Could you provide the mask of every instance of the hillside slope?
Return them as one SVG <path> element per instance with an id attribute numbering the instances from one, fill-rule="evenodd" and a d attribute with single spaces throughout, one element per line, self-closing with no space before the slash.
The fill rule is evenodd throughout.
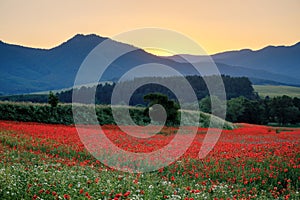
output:
<path id="1" fill-rule="evenodd" d="M 100 43 L 107 39 L 93 34 L 89 35 L 78 34 L 62 44 L 54 48 L 48 49 L 39 49 L 4 43 L 0 40 L 0 94 L 13 94 L 28 93 L 66 88 L 72 87 L 77 72 L 81 64 L 90 51 Z M 233 52 L 229 52 L 213 55 L 213 58 L 216 62 L 221 73 L 232 76 L 245 76 L 254 81 L 259 79 L 259 82 L 277 82 L 283 84 L 289 84 L 296 85 L 300 83 L 299 79 L 300 75 L 299 58 L 299 49 L 300 43 L 290 47 L 268 47 L 259 51 L 255 51 L 245 50 Z M 190 63 L 183 62 L 167 57 L 161 57 L 150 54 L 141 49 L 135 48 L 135 50 L 116 59 L 105 73 L 101 81 L 114 81 L 121 77 L 124 73 L 138 65 L 152 63 L 156 63 L 169 66 L 178 71 L 184 75 L 199 75 Z M 113 41 L 111 51 L 116 50 L 127 44 Z M 203 62 L 203 69 L 209 69 L 210 65 Z M 162 72 L 161 76 L 169 76 Z M 139 77 L 146 76 L 140 73 Z M 199 60 L 197 56 L 195 61 Z M 200 75 L 206 75 L 205 73 Z"/>

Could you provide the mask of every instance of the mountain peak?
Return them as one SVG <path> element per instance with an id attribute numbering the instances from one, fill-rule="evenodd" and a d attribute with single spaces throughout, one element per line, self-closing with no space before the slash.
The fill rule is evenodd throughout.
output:
<path id="1" fill-rule="evenodd" d="M 299 47 L 300 46 L 300 42 L 298 42 L 292 45 L 277 45 L 279 46 L 271 45 L 267 46 L 259 50 L 256 51 L 260 51 L 270 49 L 277 49 L 290 48 Z"/>
<path id="2" fill-rule="evenodd" d="M 88 38 L 89 39 L 98 38 L 107 39 L 105 38 L 95 34 L 77 34 L 70 39 L 81 39 Z"/>
<path id="3" fill-rule="evenodd" d="M 77 34 L 75 35 L 64 43 L 67 43 L 73 41 L 79 42 L 82 41 L 103 41 L 104 39 L 108 39 L 103 37 L 102 37 L 95 34 L 86 34 L 88 35 L 81 34 Z"/>
<path id="4" fill-rule="evenodd" d="M 79 46 L 90 45 L 94 47 L 95 46 L 107 38 L 99 36 L 95 34 L 86 34 L 88 35 L 81 34 L 77 34 L 65 42 L 58 46 L 52 49 L 54 49 L 62 46 L 67 47 L 75 45 L 79 47 Z"/>
<path id="5" fill-rule="evenodd" d="M 292 46 L 294 47 L 300 47 L 300 41 L 298 42 L 297 43 Z"/>

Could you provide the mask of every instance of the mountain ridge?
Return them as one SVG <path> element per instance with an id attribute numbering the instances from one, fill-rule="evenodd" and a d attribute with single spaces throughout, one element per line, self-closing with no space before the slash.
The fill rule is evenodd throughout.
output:
<path id="1" fill-rule="evenodd" d="M 44 49 L 28 47 L 19 45 L 6 43 L 2 41 L 0 43 L 0 93 L 5 94 L 11 94 L 28 93 L 72 87 L 76 74 L 81 64 L 90 51 L 103 41 L 109 38 L 99 36 L 95 34 L 77 34 L 64 42 L 50 49 Z M 137 49 L 125 56 L 120 57 L 113 63 L 110 71 L 108 71 L 104 77 L 105 81 L 111 81 L 119 78 L 121 74 L 140 64 L 157 63 L 170 66 L 184 75 L 192 75 L 195 73 L 189 63 L 180 63 L 168 57 L 164 57 L 156 56 L 147 52 L 142 49 L 136 48 Z M 225 74 L 233 76 L 246 76 L 250 78 L 264 80 L 281 82 L 285 85 L 290 78 L 280 74 L 261 69 L 253 68 L 255 69 L 248 68 L 243 65 L 237 66 L 227 64 L 229 61 L 225 59 L 225 62 L 219 62 L 218 59 L 224 61 L 219 57 L 215 58 L 213 57 L 220 71 Z M 112 40 L 115 47 L 112 48 L 117 48 L 121 45 L 128 45 L 134 47 L 132 45 Z M 295 79 L 291 84 L 298 83 Z"/>
<path id="2" fill-rule="evenodd" d="M 214 56 L 225 53 L 241 52 L 244 51 L 255 52 L 265 50 L 263 49 L 274 48 L 292 48 L 296 46 L 300 46 L 300 41 L 298 42 L 297 42 L 291 45 L 269 45 L 256 50 L 255 50 L 248 48 L 243 48 L 239 50 L 232 50 L 224 51 L 212 54 L 209 56 Z"/>

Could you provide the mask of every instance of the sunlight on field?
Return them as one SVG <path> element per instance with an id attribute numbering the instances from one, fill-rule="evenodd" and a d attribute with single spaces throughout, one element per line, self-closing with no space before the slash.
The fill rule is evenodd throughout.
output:
<path id="1" fill-rule="evenodd" d="M 262 85 L 253 85 L 255 91 L 258 92 L 259 96 L 263 97 L 267 96 L 272 97 L 286 95 L 293 97 L 300 97 L 300 87 L 284 86 L 280 86 Z"/>

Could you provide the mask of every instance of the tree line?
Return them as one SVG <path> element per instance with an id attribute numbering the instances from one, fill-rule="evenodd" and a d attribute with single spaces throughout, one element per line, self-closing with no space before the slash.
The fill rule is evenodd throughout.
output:
<path id="1" fill-rule="evenodd" d="M 168 98 L 176 101 L 176 97 L 171 90 L 159 84 L 149 84 L 143 85 L 144 82 L 157 82 L 171 85 L 179 91 L 183 91 L 185 90 L 183 82 L 187 80 L 195 92 L 198 100 L 199 100 L 209 95 L 209 92 L 205 82 L 218 83 L 219 77 L 215 76 L 208 76 L 204 77 L 196 76 L 189 76 L 185 77 L 150 77 L 136 78 L 133 80 L 129 80 L 124 82 L 118 83 L 121 88 L 128 88 L 129 89 L 138 85 L 142 84 L 143 86 L 137 88 L 131 97 L 129 104 L 133 106 L 140 105 L 146 106 L 147 102 L 144 101 L 143 97 L 150 93 L 159 93 L 167 95 Z M 111 104 L 111 95 L 117 83 L 112 82 L 110 83 L 100 83 L 95 86 L 82 86 L 82 87 L 60 92 L 56 94 L 58 97 L 60 102 L 65 103 L 72 103 L 72 94 L 76 94 L 78 103 L 86 103 L 107 104 L 105 105 Z M 247 77 L 233 77 L 222 75 L 222 79 L 224 83 L 227 99 L 235 98 L 241 96 L 243 96 L 248 99 L 255 99 L 259 96 L 255 93 L 251 83 Z M 48 103 L 48 94 L 21 94 L 23 95 L 0 96 L 1 101 L 25 102 L 40 103 Z M 95 93 L 95 102 L 92 102 L 91 99 L 84 98 L 92 93 Z M 184 101 L 187 102 L 191 101 L 189 95 L 186 95 Z M 122 94 L 119 95 L 121 105 L 122 103 Z M 124 89 L 123 91 L 124 95 L 128 92 Z"/>
<path id="2" fill-rule="evenodd" d="M 268 97 L 262 99 L 255 93 L 251 83 L 247 77 L 232 77 L 223 75 L 222 77 L 227 97 L 227 109 L 226 120 L 233 122 L 241 122 L 257 124 L 264 124 L 275 123 L 284 125 L 289 124 L 296 124 L 300 123 L 300 99 L 296 97 L 282 96 L 272 98 Z M 50 93 L 49 100 L 47 94 L 22 95 L 18 95 L 7 97 L 1 97 L 0 100 L 23 101 L 28 101 L 42 103 L 49 103 L 56 106 L 58 102 L 71 103 L 73 94 L 77 94 L 78 103 L 92 103 L 108 105 L 111 104 L 112 93 L 117 83 L 101 83 L 92 87 L 86 87 L 84 86 L 55 94 Z M 165 95 L 167 99 L 171 100 L 178 104 L 178 101 L 172 91 L 162 85 L 153 83 L 144 85 L 141 83 L 148 82 L 170 83 L 179 90 L 184 90 L 183 77 L 145 77 L 118 83 L 121 88 L 129 88 L 134 88 L 138 85 L 142 85 L 135 90 L 130 100 L 129 105 L 147 107 L 149 102 L 145 101 L 145 96 L 152 93 L 159 93 Z M 212 113 L 210 106 L 210 100 L 218 102 L 214 105 L 217 105 L 213 113 L 217 114 L 225 108 L 220 107 L 225 104 L 216 96 L 209 97 L 209 92 L 205 82 L 217 82 L 218 76 L 212 76 L 205 77 L 195 76 L 187 76 L 186 79 L 194 90 L 199 102 L 190 102 L 188 94 L 184 100 L 186 103 L 185 107 L 192 109 L 196 106 L 200 106 L 200 110 L 207 113 Z M 123 104 L 122 99 L 122 93 L 126 94 L 127 90 L 124 89 L 119 96 L 120 100 L 117 104 Z M 93 103 L 91 99 L 86 99 L 91 93 L 95 93 L 95 98 Z"/>
<path id="3" fill-rule="evenodd" d="M 150 93 L 160 93 L 168 96 L 168 98 L 176 101 L 176 96 L 171 90 L 161 85 L 171 85 L 179 91 L 185 91 L 184 81 L 187 80 L 195 92 L 198 100 L 203 98 L 209 95 L 209 91 L 205 82 L 217 83 L 220 77 L 214 76 L 201 77 L 199 76 L 188 76 L 186 77 L 145 77 L 118 83 L 120 88 L 125 88 L 118 95 L 119 99 L 120 99 L 118 103 L 122 103 L 123 96 L 126 95 L 129 90 L 139 85 L 143 85 L 136 89 L 131 97 L 129 104 L 133 106 L 140 105 L 147 105 L 143 98 L 146 95 Z M 91 99 L 85 98 L 95 93 L 95 104 L 111 104 L 112 93 L 117 83 L 101 83 L 96 86 L 90 87 L 86 87 L 84 86 L 66 91 L 63 91 L 57 94 L 60 102 L 72 103 L 72 95 L 75 94 L 77 98 L 78 103 L 94 103 Z M 246 77 L 233 77 L 222 75 L 222 78 L 226 93 L 227 99 L 235 98 L 241 96 L 242 96 L 248 99 L 257 99 L 258 95 L 255 93 L 250 80 Z M 191 96 L 186 95 L 183 100 L 185 102 L 191 102 Z M 144 85 L 145 82 L 157 82 L 162 84 L 151 83 Z M 215 88 L 216 92 L 219 88 Z"/>
<path id="4" fill-rule="evenodd" d="M 296 97 L 293 98 L 286 95 L 283 96 L 259 98 L 254 98 L 250 99 L 243 96 L 232 98 L 223 103 L 217 96 L 207 96 L 203 98 L 198 102 L 187 103 L 184 105 L 185 109 L 195 110 L 195 106 L 199 106 L 201 111 L 207 113 L 213 113 L 218 116 L 223 115 L 221 114 L 225 109 L 226 104 L 226 120 L 233 123 L 239 122 L 255 124 L 265 124 L 275 123 L 280 125 L 295 124 L 300 124 L 300 98 Z M 162 105 L 167 111 L 167 120 L 174 124 L 178 124 L 178 111 L 180 106 L 176 100 L 169 100 L 167 95 L 159 93 L 149 93 L 143 97 L 144 101 L 148 104 L 144 112 L 145 116 L 149 111 L 149 107 L 156 104 Z M 51 92 L 50 91 L 48 103 L 53 107 L 56 107 L 58 102 L 58 97 Z M 211 101 L 214 101 L 214 111 L 212 111 L 211 105 Z"/>
<path id="5" fill-rule="evenodd" d="M 263 99 L 248 99 L 244 97 L 233 98 L 227 101 L 227 111 L 226 120 L 232 122 L 241 122 L 255 124 L 266 124 L 275 123 L 280 125 L 295 124 L 300 124 L 300 98 L 294 97 L 294 98 L 284 95 L 283 96 L 273 97 L 274 98 L 267 97 Z M 211 99 L 214 101 L 220 101 L 217 97 L 209 98 L 211 97 L 206 97 L 199 101 L 200 109 L 204 112 L 211 113 Z M 218 105 L 222 105 L 221 103 Z"/>

